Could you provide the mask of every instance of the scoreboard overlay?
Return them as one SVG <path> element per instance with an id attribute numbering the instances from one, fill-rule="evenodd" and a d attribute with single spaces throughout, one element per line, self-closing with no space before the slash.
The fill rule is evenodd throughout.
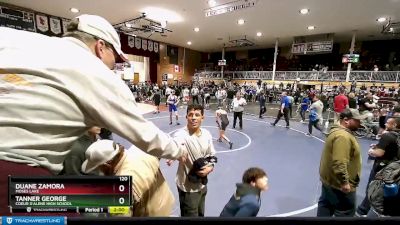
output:
<path id="1" fill-rule="evenodd" d="M 61 212 L 94 213 L 112 213 L 127 212 L 132 205 L 131 184 L 132 186 L 132 176 L 62 176 L 40 177 L 31 177 L 9 176 L 9 199 L 8 203 L 11 212 L 42 212 L 49 213 L 53 212 L 57 213 Z"/>

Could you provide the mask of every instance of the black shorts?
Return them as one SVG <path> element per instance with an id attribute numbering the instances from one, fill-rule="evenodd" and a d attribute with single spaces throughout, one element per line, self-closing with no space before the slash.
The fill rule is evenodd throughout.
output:
<path id="1" fill-rule="evenodd" d="M 225 131 L 227 126 L 229 125 L 229 122 L 221 122 L 220 127 L 221 130 Z"/>

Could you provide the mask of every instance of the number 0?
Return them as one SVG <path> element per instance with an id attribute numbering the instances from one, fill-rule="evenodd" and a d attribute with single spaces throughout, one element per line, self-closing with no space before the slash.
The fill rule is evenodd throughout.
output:
<path id="1" fill-rule="evenodd" d="M 125 188 L 124 185 L 120 185 L 119 187 L 119 191 L 122 192 L 124 192 Z"/>
<path id="2" fill-rule="evenodd" d="M 122 206 L 123 203 L 124 205 L 125 199 L 121 197 L 120 199 L 119 197 L 119 202 Z"/>

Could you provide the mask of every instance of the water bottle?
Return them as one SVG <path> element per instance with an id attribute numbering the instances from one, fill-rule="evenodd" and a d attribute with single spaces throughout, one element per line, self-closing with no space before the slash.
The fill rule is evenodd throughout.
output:
<path id="1" fill-rule="evenodd" d="M 395 183 L 391 183 L 393 184 L 384 184 L 384 188 L 383 189 L 384 193 L 384 197 L 392 197 L 397 196 L 399 189 L 399 185 Z"/>

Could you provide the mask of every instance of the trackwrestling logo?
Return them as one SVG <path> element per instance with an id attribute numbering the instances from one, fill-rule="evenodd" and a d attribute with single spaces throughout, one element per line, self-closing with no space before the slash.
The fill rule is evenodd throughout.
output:
<path id="1" fill-rule="evenodd" d="M 65 223 L 65 219 L 67 218 L 61 217 L 23 217 L 25 216 L 20 217 L 16 216 L 18 217 L 3 217 L 2 220 L 3 223 L 1 224 L 14 225 L 38 225 L 43 224 L 60 225 L 64 225 Z"/>

